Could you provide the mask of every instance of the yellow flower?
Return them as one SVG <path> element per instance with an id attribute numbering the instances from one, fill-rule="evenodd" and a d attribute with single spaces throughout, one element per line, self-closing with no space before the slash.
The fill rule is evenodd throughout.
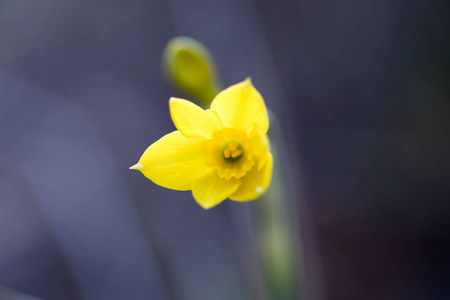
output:
<path id="1" fill-rule="evenodd" d="M 144 175 L 158 185 L 171 189 L 184 191 L 191 190 L 195 199 L 204 209 L 208 209 L 220 203 L 227 198 L 236 201 L 245 201 L 254 200 L 264 193 L 270 184 L 273 162 L 267 132 L 269 124 L 266 108 L 260 93 L 253 87 L 252 82 L 248 79 L 221 91 L 214 99 L 209 110 L 205 110 L 189 101 L 176 98 L 171 98 L 169 102 L 171 115 L 177 130 L 164 136 L 149 147 L 144 153 L 137 164 L 129 168 L 141 171 Z"/>

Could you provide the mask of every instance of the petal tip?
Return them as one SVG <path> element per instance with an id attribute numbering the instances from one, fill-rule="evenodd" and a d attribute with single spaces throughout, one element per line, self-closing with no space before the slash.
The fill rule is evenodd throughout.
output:
<path id="1" fill-rule="evenodd" d="M 252 81 L 250 77 L 248 77 L 244 80 L 243 84 L 244 82 L 244 90 L 247 91 L 253 86 L 252 83 Z"/>
<path id="2" fill-rule="evenodd" d="M 212 208 L 214 206 L 207 206 L 201 205 L 202 209 L 206 211 Z"/>
<path id="3" fill-rule="evenodd" d="M 183 99 L 175 97 L 170 97 L 169 102 L 169 106 L 171 106 L 175 104 L 176 103 L 182 103 L 189 102 L 189 103 L 192 102 L 184 99 Z"/>
<path id="4" fill-rule="evenodd" d="M 172 106 L 174 102 L 177 102 L 178 98 L 174 97 L 170 97 L 169 102 L 169 106 Z"/>
<path id="5" fill-rule="evenodd" d="M 210 209 L 218 205 L 216 204 L 206 203 L 202 203 L 198 201 L 197 202 L 202 209 L 205 210 L 205 211 Z"/>
<path id="6" fill-rule="evenodd" d="M 143 165 L 138 163 L 139 164 L 132 165 L 134 166 L 129 167 L 130 170 L 140 170 L 144 167 Z"/>
<path id="7" fill-rule="evenodd" d="M 262 195 L 264 192 L 264 188 L 260 186 L 258 186 L 255 188 L 255 191 L 258 195 Z"/>

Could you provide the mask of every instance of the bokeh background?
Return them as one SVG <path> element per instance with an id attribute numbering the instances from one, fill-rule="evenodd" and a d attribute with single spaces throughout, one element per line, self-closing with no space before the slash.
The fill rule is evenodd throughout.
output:
<path id="1" fill-rule="evenodd" d="M 319 1 L 303 0 L 0 0 L 0 286 L 44 299 L 182 299 L 259 299 L 258 289 L 260 277 L 251 218 L 251 204 L 227 202 L 205 213 L 188 194 L 159 188 L 137 172 L 127 170 L 153 141 L 173 130 L 167 105 L 170 96 L 184 96 L 174 91 L 161 74 L 161 54 L 169 38 L 183 34 L 201 40 L 215 56 L 225 87 L 250 77 L 280 120 L 288 143 L 288 162 L 303 235 L 304 271 L 312 300 L 380 299 L 413 300 L 450 299 L 450 2 L 442 0 L 366 0 Z"/>

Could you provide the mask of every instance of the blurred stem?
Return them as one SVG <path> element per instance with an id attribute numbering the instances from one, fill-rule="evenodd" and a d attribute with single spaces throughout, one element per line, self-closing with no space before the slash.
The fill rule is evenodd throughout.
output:
<path id="1" fill-rule="evenodd" d="M 264 270 L 264 275 L 266 283 L 267 300 L 281 300 L 304 299 L 304 289 L 300 272 L 302 266 L 296 240 L 294 234 L 293 223 L 291 218 L 294 212 L 288 198 L 289 182 L 283 163 L 285 161 L 282 157 L 285 152 L 285 144 L 281 129 L 277 119 L 273 114 L 270 114 L 271 127 L 269 131 L 269 136 L 271 143 L 271 151 L 274 158 L 274 164 L 272 182 L 270 187 L 266 194 L 252 204 L 255 216 L 255 224 L 258 236 L 258 244 Z"/>

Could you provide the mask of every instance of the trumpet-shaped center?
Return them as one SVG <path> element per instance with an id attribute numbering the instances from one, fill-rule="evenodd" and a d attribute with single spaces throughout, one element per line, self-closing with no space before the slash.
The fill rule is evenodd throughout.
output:
<path id="1" fill-rule="evenodd" d="M 251 169 L 254 164 L 252 149 L 246 133 L 241 130 L 227 128 L 213 132 L 212 139 L 205 141 L 203 146 L 206 156 L 206 164 L 217 169 L 219 177 L 227 179 L 233 178 L 241 178 Z"/>

